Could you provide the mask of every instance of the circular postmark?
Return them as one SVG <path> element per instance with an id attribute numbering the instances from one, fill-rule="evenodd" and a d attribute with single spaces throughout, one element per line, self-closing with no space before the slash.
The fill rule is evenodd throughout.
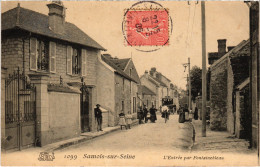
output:
<path id="1" fill-rule="evenodd" d="M 169 10 L 165 8 L 160 4 L 156 2 L 152 1 L 141 1 L 134 4 L 129 8 L 125 10 L 124 17 L 122 25 L 122 29 L 125 40 L 127 45 L 135 48 L 140 51 L 148 52 L 155 51 L 159 49 L 164 46 L 168 46 L 169 44 L 170 35 L 172 31 L 172 21 L 169 15 Z"/>

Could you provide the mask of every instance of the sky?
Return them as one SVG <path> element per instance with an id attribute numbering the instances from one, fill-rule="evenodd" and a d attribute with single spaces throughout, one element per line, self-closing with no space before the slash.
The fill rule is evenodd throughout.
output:
<path id="1" fill-rule="evenodd" d="M 191 67 L 195 65 L 201 67 L 202 62 L 201 43 L 201 12 L 200 3 L 190 2 L 190 6 L 186 1 L 156 1 L 169 10 L 169 14 L 172 20 L 173 26 L 169 41 L 169 45 L 162 47 L 158 50 L 153 52 L 141 52 L 130 46 L 127 46 L 122 31 L 122 24 L 125 10 L 131 7 L 137 1 L 63 1 L 66 11 L 66 21 L 74 24 L 77 26 L 101 45 L 108 50 L 101 53 L 108 53 L 117 58 L 132 58 L 139 76 L 143 75 L 146 69 L 149 71 L 153 66 L 160 72 L 171 80 L 173 84 L 185 89 L 187 72 L 189 70 L 184 71 L 183 63 L 187 63 L 189 56 L 191 61 Z M 227 39 L 227 46 L 235 46 L 243 40 L 249 39 L 249 10 L 246 4 L 242 1 L 206 1 L 206 53 L 211 52 L 217 52 L 217 39 Z M 46 4 L 51 3 L 47 1 L 32 2 L 28 1 L 21 1 L 19 6 L 29 9 L 48 15 L 48 10 Z M 1 13 L 16 7 L 18 2 L 12 1 L 1 2 Z"/>

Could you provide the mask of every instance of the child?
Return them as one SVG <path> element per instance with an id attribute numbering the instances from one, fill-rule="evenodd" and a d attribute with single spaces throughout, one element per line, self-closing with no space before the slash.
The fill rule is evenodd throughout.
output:
<path id="1" fill-rule="evenodd" d="M 123 125 L 126 129 L 125 113 L 124 115 L 123 110 L 119 115 L 119 124 L 121 127 L 121 131 L 122 129 Z"/>
<path id="2" fill-rule="evenodd" d="M 126 123 L 128 128 L 131 129 L 130 126 L 132 123 L 132 116 L 130 112 L 131 111 L 129 111 L 125 118 L 126 118 Z"/>

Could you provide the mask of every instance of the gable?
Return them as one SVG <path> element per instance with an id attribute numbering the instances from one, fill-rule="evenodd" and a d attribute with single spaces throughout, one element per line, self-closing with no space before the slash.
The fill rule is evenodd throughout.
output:
<path id="1" fill-rule="evenodd" d="M 130 59 L 128 63 L 127 64 L 127 65 L 124 70 L 124 72 L 128 74 L 130 77 L 130 68 L 131 70 L 131 77 L 137 81 L 139 83 L 140 83 L 140 79 L 136 69 L 132 60 Z"/>

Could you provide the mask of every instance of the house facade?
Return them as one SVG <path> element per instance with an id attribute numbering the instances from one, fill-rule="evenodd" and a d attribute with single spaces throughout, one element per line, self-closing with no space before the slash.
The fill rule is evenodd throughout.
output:
<path id="1" fill-rule="evenodd" d="M 236 46 L 229 48 L 228 52 L 225 52 L 226 48 L 225 44 L 226 40 L 218 40 L 219 45 L 218 59 L 210 55 L 218 55 L 215 53 L 209 53 L 209 62 L 213 63 L 210 67 L 210 128 L 213 130 L 226 130 L 235 135 L 236 127 L 236 119 L 235 98 L 236 98 L 235 94 L 236 87 L 248 77 L 249 71 L 249 41 L 243 41 Z"/>
<path id="2" fill-rule="evenodd" d="M 163 104 L 163 100 L 165 99 L 169 99 L 173 101 L 173 105 L 176 105 L 177 108 L 179 108 L 179 98 L 177 89 L 174 86 L 168 78 L 161 73 L 157 71 L 155 67 L 152 67 L 149 72 L 149 74 L 147 70 L 140 78 L 141 82 L 141 84 L 156 94 L 156 102 L 148 100 L 148 104 L 154 104 L 157 109 L 159 109 Z"/>
<path id="3" fill-rule="evenodd" d="M 19 6 L 2 14 L 2 51 L 1 55 L 2 65 L 5 69 L 5 85 L 0 85 L 5 87 L 5 104 L 5 112 L 2 112 L 2 117 L 6 121 L 2 121 L 2 136 L 1 140 L 5 149 L 19 149 L 33 145 L 43 146 L 50 143 L 78 136 L 83 132 L 92 131 L 96 131 L 96 126 L 95 119 L 93 114 L 97 99 L 97 92 L 96 88 L 97 80 L 96 75 L 98 58 L 100 51 L 105 49 L 76 26 L 74 24 L 66 22 L 65 17 L 66 9 L 61 2 L 52 2 L 48 5 L 49 11 L 48 16 L 34 11 L 23 8 Z M 26 120 L 24 124 L 14 125 L 22 119 Z M 16 133 L 17 129 L 21 129 L 22 132 Z M 20 117 L 16 118 L 17 113 Z M 30 126 L 25 125 L 30 123 Z M 12 94 L 16 92 L 21 93 Z"/>
<path id="4" fill-rule="evenodd" d="M 110 54 L 101 55 L 98 64 L 97 81 L 99 86 L 97 88 L 98 94 L 98 101 L 102 106 L 108 110 L 108 126 L 114 126 L 118 125 L 119 119 L 119 114 L 122 112 L 126 114 L 130 112 L 135 119 L 137 116 L 137 104 L 138 82 L 139 78 L 133 63 L 131 59 L 121 59 L 113 58 Z M 125 69 L 132 69 L 130 73 L 123 72 Z M 132 76 L 136 76 L 137 80 Z M 130 75 L 131 72 L 132 77 Z"/>

